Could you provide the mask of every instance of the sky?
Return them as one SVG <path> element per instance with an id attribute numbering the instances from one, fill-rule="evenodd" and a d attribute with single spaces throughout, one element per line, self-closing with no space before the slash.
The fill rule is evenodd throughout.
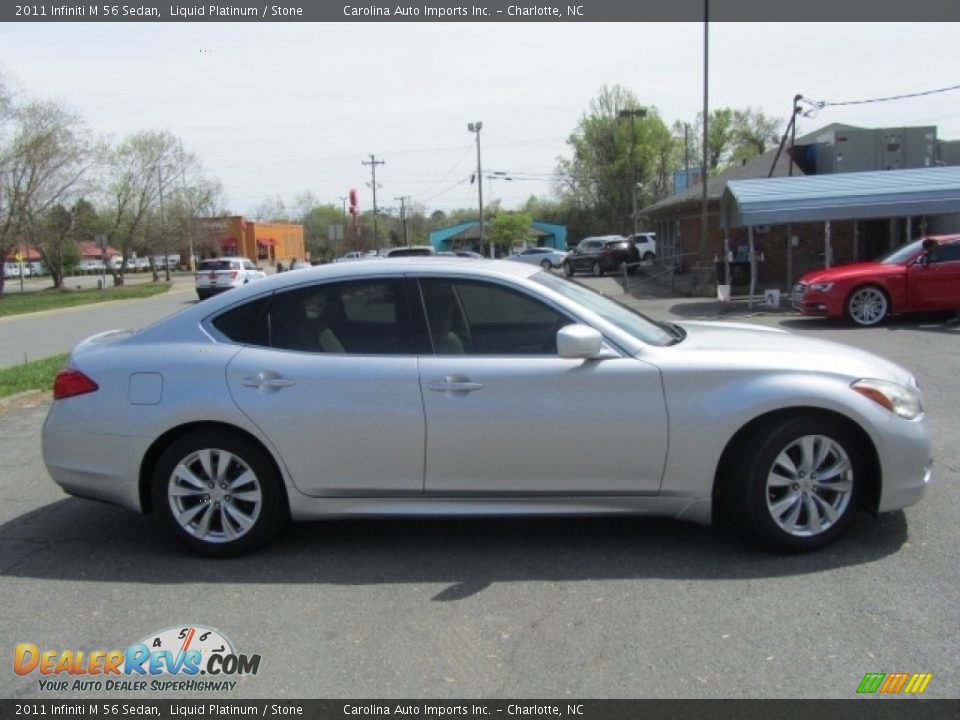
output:
<path id="1" fill-rule="evenodd" d="M 476 167 L 476 143 L 466 123 L 479 120 L 483 172 L 517 175 L 515 180 L 485 179 L 484 203 L 498 198 L 508 210 L 520 206 L 530 195 L 552 198 L 551 176 L 560 156 L 570 156 L 567 139 L 603 86 L 623 85 L 667 123 L 693 121 L 703 104 L 703 26 L 699 23 L 268 23 L 11 23 L 0 25 L 0 73 L 26 97 L 57 100 L 80 114 L 94 135 L 120 137 L 147 129 L 171 131 L 199 158 L 206 174 L 222 182 L 228 209 L 251 216 L 264 200 L 278 196 L 290 207 L 297 195 L 309 191 L 322 203 L 338 204 L 355 187 L 364 211 L 372 206 L 369 154 L 386 163 L 377 167 L 377 206 L 396 209 L 402 195 L 432 211 L 477 207 L 477 188 L 469 180 Z M 787 123 L 794 95 L 836 103 L 924 92 L 960 84 L 956 51 L 959 23 L 711 23 L 709 27 L 709 107 L 754 108 Z M 868 127 L 937 126 L 939 139 L 960 140 L 960 89 L 897 101 L 826 107 L 798 123 L 799 134 L 836 122 Z"/>

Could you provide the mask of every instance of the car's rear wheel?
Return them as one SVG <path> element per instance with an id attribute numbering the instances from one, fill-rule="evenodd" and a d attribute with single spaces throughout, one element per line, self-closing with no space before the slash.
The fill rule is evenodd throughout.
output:
<path id="1" fill-rule="evenodd" d="M 259 546 L 285 526 L 289 518 L 282 483 L 273 462 L 264 450 L 250 441 L 228 431 L 208 430 L 188 435 L 172 443 L 161 455 L 154 468 L 152 489 L 154 510 L 168 529 L 192 550 L 211 556 L 233 556 L 248 552 Z"/>
<path id="2" fill-rule="evenodd" d="M 545 259 L 541 261 L 540 266 L 543 270 L 547 271 L 551 270 L 552 266 L 551 262 L 549 260 Z"/>
<path id="3" fill-rule="evenodd" d="M 563 269 L 565 277 L 570 277 L 574 274 L 574 270 L 572 264 L 568 261 L 563 262 Z"/>
<path id="4" fill-rule="evenodd" d="M 889 311 L 889 299 L 883 290 L 876 286 L 868 285 L 857 288 L 848 296 L 845 306 L 845 312 L 847 319 L 857 325 L 867 327 L 876 325 L 883 321 Z"/>
<path id="5" fill-rule="evenodd" d="M 603 274 L 602 270 L 598 261 L 594 261 L 591 267 L 591 272 L 594 277 L 599 277 Z"/>
<path id="6" fill-rule="evenodd" d="M 654 253 L 647 251 L 643 256 L 643 261 L 651 261 L 656 258 L 655 257 Z"/>
<path id="7" fill-rule="evenodd" d="M 736 449 L 724 470 L 723 499 L 728 513 L 741 529 L 772 549 L 790 552 L 804 552 L 818 549 L 832 542 L 846 529 L 856 514 L 865 479 L 862 448 L 855 435 L 842 422 L 809 414 L 777 421 L 759 437 L 751 436 Z"/>

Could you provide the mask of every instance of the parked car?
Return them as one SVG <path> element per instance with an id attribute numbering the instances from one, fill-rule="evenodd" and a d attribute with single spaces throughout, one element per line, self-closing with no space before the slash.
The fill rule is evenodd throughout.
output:
<path id="1" fill-rule="evenodd" d="M 792 306 L 803 315 L 844 318 L 858 326 L 874 326 L 891 314 L 956 310 L 960 309 L 960 234 L 931 237 L 937 246 L 929 255 L 923 251 L 924 237 L 909 243 L 876 261 L 844 265 L 808 273 L 801 277 L 792 289 Z"/>
<path id="2" fill-rule="evenodd" d="M 388 258 L 405 257 L 412 257 L 431 256 L 437 254 L 433 246 L 406 246 L 404 247 L 397 247 L 384 249 L 379 254 L 380 257 Z"/>
<path id="3" fill-rule="evenodd" d="M 578 284 L 522 264 L 409 257 L 401 260 L 332 264 L 270 277 L 193 306 L 140 331 L 114 331 L 90 337 L 75 348 L 54 383 L 54 399 L 42 432 L 43 458 L 52 477 L 66 492 L 156 514 L 166 528 L 195 551 L 226 556 L 257 548 L 290 520 L 359 516 L 653 514 L 708 524 L 716 512 L 726 513 L 749 535 L 780 551 L 808 551 L 824 546 L 842 534 L 860 507 L 882 513 L 917 503 L 931 477 L 931 443 L 917 382 L 907 370 L 865 351 L 772 328 L 708 322 L 657 323 Z M 357 453 L 358 441 L 377 438 Z"/>
<path id="4" fill-rule="evenodd" d="M 195 287 L 199 299 L 203 300 L 215 294 L 245 285 L 252 281 L 264 278 L 266 274 L 250 260 L 246 258 L 230 257 L 201 260 L 195 274 Z"/>
<path id="5" fill-rule="evenodd" d="M 311 263 L 305 260 L 296 259 L 291 262 L 289 270 L 305 269 L 311 267 Z"/>
<path id="6" fill-rule="evenodd" d="M 339 262 L 359 260 L 367 259 L 378 256 L 375 251 L 351 251 L 338 258 L 334 259 L 333 263 Z"/>
<path id="7" fill-rule="evenodd" d="M 525 249 L 518 253 L 508 256 L 506 259 L 540 266 L 543 270 L 548 270 L 561 267 L 568 254 L 569 253 L 546 247 L 532 247 Z"/>
<path id="8" fill-rule="evenodd" d="M 626 264 L 630 274 L 637 272 L 640 255 L 632 240 L 618 235 L 589 237 L 580 241 L 574 249 L 569 252 L 563 263 L 563 269 L 566 276 L 573 276 L 576 272 L 587 271 L 597 277 L 611 271 L 619 269 L 622 264 Z"/>
<path id="9" fill-rule="evenodd" d="M 655 259 L 657 251 L 656 244 L 656 234 L 652 232 L 645 232 L 632 235 L 631 237 L 642 261 L 649 261 Z"/>

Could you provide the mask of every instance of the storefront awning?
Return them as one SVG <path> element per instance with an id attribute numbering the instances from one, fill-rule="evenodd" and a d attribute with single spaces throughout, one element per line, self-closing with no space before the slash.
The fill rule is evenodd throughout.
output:
<path id="1" fill-rule="evenodd" d="M 265 247 L 270 246 L 276 246 L 276 241 L 272 238 L 257 238 L 257 244 Z"/>
<path id="2" fill-rule="evenodd" d="M 223 239 L 221 243 L 222 247 L 237 247 L 237 241 L 234 237 L 229 237 Z"/>
<path id="3" fill-rule="evenodd" d="M 928 215 L 956 214 L 960 209 L 960 167 L 932 167 L 915 169 L 842 173 L 814 176 L 801 176 L 729 181 L 721 202 L 721 225 L 728 228 L 759 225 L 902 217 Z"/>

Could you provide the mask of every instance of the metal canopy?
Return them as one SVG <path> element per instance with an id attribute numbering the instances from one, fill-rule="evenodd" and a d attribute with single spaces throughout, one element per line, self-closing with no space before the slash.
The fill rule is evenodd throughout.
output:
<path id="1" fill-rule="evenodd" d="M 730 180 L 721 198 L 721 225 L 726 228 L 775 224 L 952 214 L 960 213 L 960 167 L 934 167 L 930 168 L 744 180 Z"/>

